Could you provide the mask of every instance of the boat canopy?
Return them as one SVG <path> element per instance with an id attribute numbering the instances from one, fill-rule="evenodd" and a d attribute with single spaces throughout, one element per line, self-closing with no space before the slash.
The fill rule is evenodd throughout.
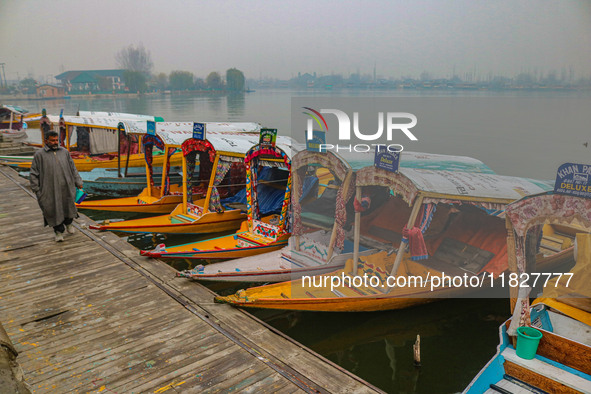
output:
<path id="1" fill-rule="evenodd" d="M 551 184 L 526 178 L 499 175 L 495 174 L 442 170 L 430 170 L 401 167 L 398 174 L 373 167 L 366 167 L 357 172 L 356 181 L 357 186 L 369 186 L 373 185 L 388 186 L 395 194 L 399 194 L 410 206 L 419 193 L 424 197 L 423 203 L 446 201 L 450 203 L 458 201 L 468 201 L 486 203 L 496 203 L 504 205 L 528 195 L 547 191 L 551 189 Z M 496 207 L 497 210 L 503 207 Z"/>
<path id="2" fill-rule="evenodd" d="M 155 121 L 158 122 L 162 122 L 165 120 L 161 117 L 158 117 L 149 115 L 124 113 L 112 112 L 90 111 L 78 111 L 77 116 L 84 117 L 92 118 L 101 117 L 107 117 L 132 120 Z"/>
<path id="3" fill-rule="evenodd" d="M 574 222 L 581 225 L 591 232 L 591 199 L 554 193 L 553 191 L 529 195 L 507 205 L 506 212 L 517 237 L 525 237 L 528 231 L 534 227 L 545 223 L 556 224 L 571 224 Z"/>
<path id="4" fill-rule="evenodd" d="M 542 228 L 545 223 L 570 225 L 574 224 L 584 232 L 591 233 L 591 199 L 570 195 L 558 194 L 552 191 L 544 193 L 527 196 L 506 206 L 508 237 L 508 261 L 510 270 L 519 275 L 527 273 L 535 260 L 537 241 L 542 233 Z M 531 288 L 527 287 L 517 288 L 511 287 L 512 305 L 515 305 L 512 321 L 508 333 L 513 336 L 518 326 L 529 324 L 529 293 Z M 569 287 L 568 291 L 571 297 L 577 298 L 575 290 Z M 581 245 L 584 251 L 591 250 L 591 245 Z M 589 267 L 582 267 L 586 272 L 585 276 L 589 276 Z M 583 278 L 580 272 L 577 281 Z M 552 297 L 545 292 L 545 297 Z M 588 281 L 584 283 L 588 286 Z"/>
<path id="5" fill-rule="evenodd" d="M 261 126 L 257 123 L 249 122 L 230 123 L 224 122 L 206 122 L 206 138 L 211 144 L 216 151 L 232 153 L 244 153 L 249 150 L 252 146 L 258 142 L 258 134 Z M 170 147 L 182 147 L 187 140 L 193 139 L 193 122 L 156 122 L 155 133 L 164 143 Z M 141 134 L 147 134 L 147 122 L 143 121 L 121 121 L 121 127 L 126 133 Z"/>
<path id="6" fill-rule="evenodd" d="M 308 150 L 303 150 L 294 155 L 293 160 L 293 169 L 296 171 L 304 167 L 313 165 L 327 168 L 331 173 L 342 181 L 345 177 L 348 171 L 352 169 L 351 165 L 341 156 L 332 152 L 316 152 Z M 369 163 L 365 164 L 369 166 Z"/>
<path id="7" fill-rule="evenodd" d="M 12 105 L 1 105 L 0 108 L 0 118 L 10 114 L 10 113 L 18 115 L 23 115 L 28 113 L 29 111 L 21 107 Z"/>
<path id="8" fill-rule="evenodd" d="M 76 116 L 65 115 L 63 118 L 66 124 L 70 126 L 75 126 L 86 127 L 96 129 L 100 128 L 104 129 L 117 130 L 118 125 L 123 119 L 116 117 L 96 117 Z M 55 125 L 59 124 L 60 118 L 58 115 L 48 115 L 49 120 Z"/>
<path id="9" fill-rule="evenodd" d="M 465 172 L 494 174 L 493 170 L 479 160 L 469 157 L 463 156 L 447 155 L 407 151 L 402 151 L 400 159 L 400 167 L 436 170 L 459 171 Z M 356 171 L 374 164 L 375 150 L 367 152 L 339 152 L 338 154 Z"/>

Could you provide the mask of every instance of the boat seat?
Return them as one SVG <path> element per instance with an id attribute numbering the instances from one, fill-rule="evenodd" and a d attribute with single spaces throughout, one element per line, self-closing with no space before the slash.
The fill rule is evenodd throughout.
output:
<path id="1" fill-rule="evenodd" d="M 252 234 L 253 233 L 244 234 L 244 235 L 240 234 L 236 235 L 235 239 L 239 238 L 240 239 L 249 243 L 257 245 L 263 245 L 268 242 L 268 239 L 264 237 Z"/>
<path id="2" fill-rule="evenodd" d="M 198 219 L 197 218 L 180 214 L 178 214 L 171 217 L 171 223 L 191 223 Z"/>
<path id="3" fill-rule="evenodd" d="M 301 215 L 302 223 L 308 226 L 315 227 L 327 230 L 332 230 L 335 220 L 334 215 L 333 217 L 324 215 L 319 213 L 311 212 L 302 212 Z"/>
<path id="4" fill-rule="evenodd" d="M 505 360 L 505 368 L 507 374 L 507 362 L 511 362 L 516 368 L 528 374 L 519 378 L 526 383 L 536 386 L 540 383 L 547 383 L 555 382 L 562 386 L 567 386 L 563 389 L 571 391 L 562 391 L 565 392 L 580 392 L 582 393 L 589 392 L 589 381 L 583 377 L 547 362 L 545 360 L 538 358 L 527 360 L 517 356 L 514 348 L 508 346 L 502 351 L 501 355 Z M 532 378 L 532 381 L 527 381 L 526 378 Z M 532 376 L 533 373 L 538 376 Z"/>

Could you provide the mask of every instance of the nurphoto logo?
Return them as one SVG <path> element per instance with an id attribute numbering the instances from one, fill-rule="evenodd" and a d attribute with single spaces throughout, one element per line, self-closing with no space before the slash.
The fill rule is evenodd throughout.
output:
<path id="1" fill-rule="evenodd" d="M 339 141 L 351 141 L 352 137 L 351 129 L 355 138 L 362 141 L 376 141 L 382 138 L 385 128 L 387 140 L 392 142 L 395 131 L 401 131 L 410 141 L 418 141 L 417 137 L 409 130 L 417 124 L 417 118 L 414 114 L 403 112 L 382 112 L 378 112 L 378 131 L 371 133 L 360 130 L 359 121 L 360 117 L 359 112 L 353 112 L 353 123 L 347 113 L 338 109 L 324 109 L 316 110 L 310 107 L 301 107 L 307 111 L 303 113 L 311 117 L 307 119 L 306 138 L 309 141 L 314 138 L 314 131 L 328 132 L 328 124 L 323 114 L 331 114 L 335 116 L 338 122 L 338 137 Z M 372 146 L 379 150 L 385 147 L 387 151 L 394 153 L 403 151 L 403 146 L 399 144 L 365 144 L 367 143 L 342 145 L 338 143 L 336 145 L 332 144 L 322 143 L 319 147 L 320 151 L 325 152 L 329 150 L 356 152 L 368 152 L 372 150 Z"/>

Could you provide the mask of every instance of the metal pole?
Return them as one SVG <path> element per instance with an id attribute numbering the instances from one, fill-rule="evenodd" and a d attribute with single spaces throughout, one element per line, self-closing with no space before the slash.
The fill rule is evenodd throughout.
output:
<path id="1" fill-rule="evenodd" d="M 0 63 L 0 66 L 2 66 L 2 80 L 0 82 L 1 82 L 0 87 L 7 87 L 7 82 L 6 80 L 4 67 L 5 63 Z"/>

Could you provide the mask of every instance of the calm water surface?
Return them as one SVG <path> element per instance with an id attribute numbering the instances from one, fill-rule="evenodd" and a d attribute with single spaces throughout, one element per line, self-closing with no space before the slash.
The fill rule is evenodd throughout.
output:
<path id="1" fill-rule="evenodd" d="M 544 93 L 512 92 L 430 92 L 402 91 L 372 92 L 342 91 L 320 92 L 277 90 L 262 90 L 252 93 L 235 95 L 175 96 L 155 96 L 127 99 L 80 99 L 22 102 L 16 103 L 33 111 L 45 109 L 54 114 L 63 108 L 66 114 L 74 114 L 78 110 L 112 111 L 158 115 L 169 121 L 253 121 L 279 129 L 279 134 L 290 135 L 291 96 L 365 96 L 392 97 L 393 111 L 415 113 L 419 124 L 413 129 L 420 141 L 405 145 L 406 150 L 469 156 L 480 159 L 500 174 L 554 180 L 557 167 L 564 162 L 591 163 L 591 95 L 587 92 L 548 92 Z M 509 315 L 509 305 L 506 299 L 467 299 L 463 300 L 446 300 L 406 310 L 370 313 L 290 313 L 259 311 L 253 313 L 278 329 L 385 391 L 395 393 L 447 393 L 461 391 L 495 352 L 498 341 L 498 327 Z M 178 244 L 195 240 L 189 236 L 133 235 L 127 239 L 138 248 L 150 248 L 157 243 Z M 413 367 L 412 346 L 417 334 L 421 334 L 422 368 Z M 220 284 L 209 284 L 213 289 L 223 294 L 237 290 Z M 112 214 L 84 212 L 96 220 L 118 217 Z"/>

